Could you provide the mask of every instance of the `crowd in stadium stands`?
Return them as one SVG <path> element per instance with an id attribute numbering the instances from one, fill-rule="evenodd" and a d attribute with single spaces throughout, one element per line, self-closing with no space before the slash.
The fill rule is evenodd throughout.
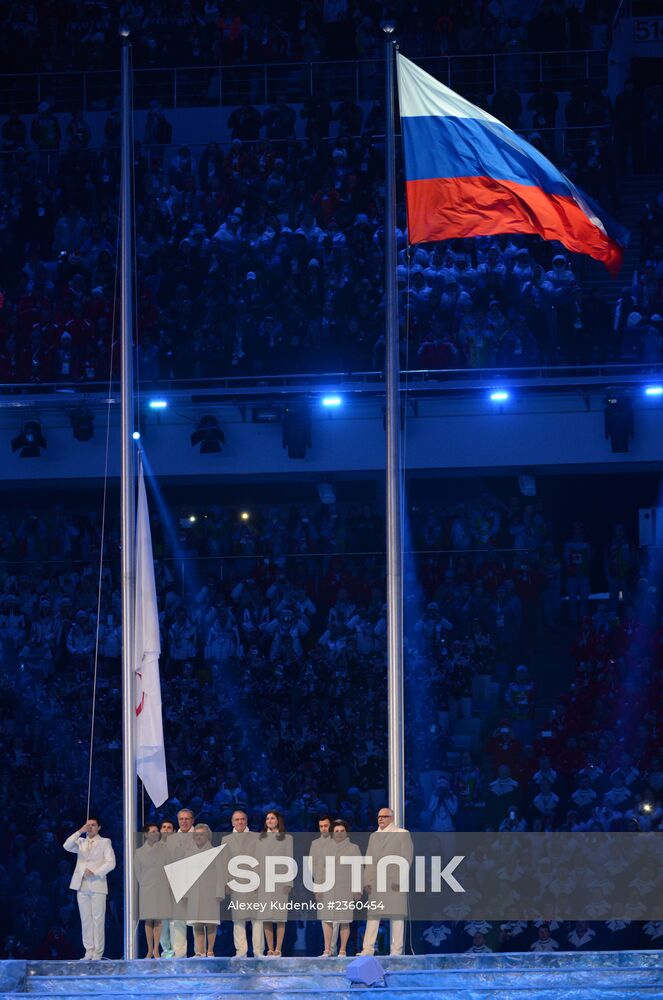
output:
<path id="1" fill-rule="evenodd" d="M 395 18 L 401 25 L 401 38 L 409 53 L 420 55 L 475 54 L 485 51 L 515 53 L 530 50 L 605 48 L 614 5 L 603 0 L 590 0 L 582 7 L 544 0 L 534 5 L 498 2 L 463 4 L 453 0 L 442 9 L 439 5 L 422 3 L 414 6 L 401 0 L 382 3 L 371 0 L 289 0 L 275 7 L 266 2 L 207 0 L 151 0 L 113 4 L 102 0 L 38 0 L 34 4 L 16 0 L 4 4 L 0 17 L 0 51 L 5 72 L 114 69 L 117 65 L 119 27 L 126 25 L 132 30 L 136 64 L 142 68 L 181 65 L 199 66 L 380 58 L 382 38 L 380 23 L 385 18 Z"/>
<path id="2" fill-rule="evenodd" d="M 142 381 L 301 372 L 381 370 L 383 362 L 383 152 L 376 134 L 382 129 L 380 105 L 365 113 L 352 101 L 335 106 L 314 100 L 304 105 L 307 140 L 294 140 L 295 111 L 286 104 L 236 110 L 229 121 L 233 141 L 223 147 L 213 141 L 198 149 L 162 145 L 169 122 L 156 102 L 147 118 L 143 140 L 135 149 L 138 370 Z M 624 287 L 613 311 L 600 284 L 584 287 L 576 272 L 578 265 L 564 250 L 534 238 L 498 236 L 407 249 L 404 229 L 398 229 L 402 364 L 419 369 L 501 367 L 615 361 L 663 362 L 663 193 L 646 205 L 641 222 L 642 259 L 630 286 Z M 67 382 L 83 384 L 106 379 L 119 315 L 116 304 L 119 163 L 117 114 L 109 113 L 102 150 L 89 149 L 90 130 L 81 114 L 74 113 L 61 136 L 59 123 L 45 102 L 29 129 L 17 114 L 2 125 L 2 204 L 0 232 L 0 381 L 24 383 Z M 611 201 L 616 174 L 610 144 L 588 127 L 583 147 L 567 166 L 589 192 Z M 492 108 L 504 119 L 510 102 L 517 117 L 520 99 L 512 87 L 497 91 Z M 599 114 L 589 92 L 573 120 L 590 122 Z"/>
<path id="3" fill-rule="evenodd" d="M 659 706 L 663 692 L 663 636 L 657 566 L 630 542 L 622 525 L 591 547 L 577 523 L 565 538 L 543 506 L 517 498 L 506 504 L 489 493 L 448 509 L 427 505 L 410 513 L 416 562 L 406 572 L 406 822 L 412 830 L 643 830 L 659 828 L 663 820 Z M 315 831 L 321 811 L 349 819 L 354 829 L 372 829 L 386 794 L 386 695 L 383 521 L 371 507 L 315 504 L 237 511 L 211 505 L 166 524 L 152 518 L 162 636 L 161 671 L 171 800 L 158 813 L 169 818 L 184 804 L 214 829 L 226 831 L 234 807 L 246 808 L 253 829 L 271 807 L 283 810 L 290 830 Z M 5 762 L 0 780 L 11 809 L 3 824 L 0 888 L 16 904 L 0 912 L 1 956 L 76 957 L 79 953 L 78 917 L 68 885 L 72 866 L 60 847 L 86 811 L 90 739 L 93 735 L 92 807 L 102 809 L 102 826 L 121 858 L 121 817 L 119 528 L 112 520 L 106 527 L 103 571 L 99 575 L 100 525 L 98 514 L 59 507 L 6 512 L 0 519 L 0 744 Z M 545 926 L 514 924 L 465 927 L 464 922 L 415 926 L 416 950 L 533 950 L 656 947 L 663 933 L 663 924 L 561 925 L 547 920 Z M 121 871 L 111 875 L 106 954 L 121 951 Z M 539 639 L 560 629 L 570 644 L 552 670 Z M 91 724 L 99 578 L 101 586 L 94 728 Z M 475 741 L 455 737 L 457 722 L 477 721 Z M 589 605 L 590 573 L 610 596 Z M 217 942 L 218 953 L 233 953 L 225 930 Z"/>

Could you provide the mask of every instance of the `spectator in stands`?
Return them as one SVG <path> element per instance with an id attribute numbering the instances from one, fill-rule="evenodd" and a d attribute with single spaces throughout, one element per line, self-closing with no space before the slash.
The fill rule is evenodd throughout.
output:
<path id="1" fill-rule="evenodd" d="M 571 622 L 577 621 L 578 613 L 582 616 L 587 612 L 589 592 L 589 578 L 591 559 L 591 550 L 589 544 L 585 541 L 583 527 L 580 522 L 575 522 L 572 528 L 571 537 L 564 545 L 563 553 L 567 592 L 570 604 L 569 609 Z"/>
<path id="2" fill-rule="evenodd" d="M 509 766 L 505 764 L 500 764 L 497 770 L 497 777 L 488 786 L 486 798 L 487 799 L 486 818 L 489 829 L 496 829 L 508 814 L 509 809 L 513 806 L 519 807 L 520 787 L 518 782 L 511 776 Z"/>
<path id="3" fill-rule="evenodd" d="M 146 149 L 149 152 L 153 146 L 161 146 L 169 144 L 172 139 L 172 126 L 161 109 L 160 101 L 156 100 L 152 100 L 146 117 L 143 142 Z"/>
<path id="4" fill-rule="evenodd" d="M 522 105 L 520 96 L 510 80 L 505 77 L 498 81 L 490 109 L 494 116 L 510 128 L 515 129 L 519 128 Z"/>
<path id="5" fill-rule="evenodd" d="M 16 109 L 12 109 L 2 126 L 0 133 L 2 140 L 2 147 L 3 151 L 12 151 L 26 147 L 26 124 L 20 117 L 19 113 Z"/>
<path id="6" fill-rule="evenodd" d="M 556 118 L 559 102 L 557 94 L 545 81 L 540 81 L 536 90 L 528 100 L 527 108 L 532 114 L 532 124 L 535 129 L 553 129 L 556 124 Z"/>
<path id="7" fill-rule="evenodd" d="M 515 679 L 509 684 L 505 694 L 505 700 L 510 710 L 511 724 L 514 734 L 518 740 L 525 744 L 531 744 L 534 730 L 533 713 L 535 694 L 534 685 L 530 677 L 526 666 L 521 664 L 517 667 Z"/>
<path id="8" fill-rule="evenodd" d="M 643 122 L 644 112 L 642 95 L 634 86 L 632 80 L 627 79 L 621 93 L 616 96 L 614 108 L 614 132 L 615 146 L 618 151 L 620 171 L 624 173 L 641 170 L 643 143 Z"/>
<path id="9" fill-rule="evenodd" d="M 433 831 L 448 832 L 455 831 L 454 818 L 458 810 L 458 801 L 450 786 L 448 776 L 441 776 L 437 781 L 436 786 L 430 801 L 424 821 L 428 829 Z"/>
<path id="10" fill-rule="evenodd" d="M 37 108 L 37 114 L 33 120 L 31 128 L 31 138 L 39 151 L 46 153 L 56 153 L 60 146 L 61 132 L 59 123 L 47 101 L 42 101 Z"/>

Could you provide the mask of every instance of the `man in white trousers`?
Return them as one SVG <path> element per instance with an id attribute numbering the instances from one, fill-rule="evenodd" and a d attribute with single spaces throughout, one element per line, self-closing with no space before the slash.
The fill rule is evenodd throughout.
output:
<path id="1" fill-rule="evenodd" d="M 169 836 L 166 841 L 169 859 L 169 863 L 181 860 L 188 856 L 190 850 L 193 845 L 193 830 L 194 814 L 189 808 L 179 810 L 177 817 L 179 827 L 177 831 Z M 170 924 L 171 945 L 175 958 L 187 957 L 187 901 L 185 896 L 178 904 L 173 901 L 172 917 Z"/>
<path id="2" fill-rule="evenodd" d="M 163 958 L 171 958 L 175 957 L 171 939 L 171 919 L 163 919 L 160 941 Z M 163 820 L 161 824 L 160 830 L 162 841 L 167 845 L 168 838 L 175 832 L 175 825 L 172 820 Z"/>
<path id="3" fill-rule="evenodd" d="M 313 879 L 316 884 L 322 884 L 325 880 L 325 869 L 326 857 L 335 853 L 335 843 L 331 833 L 333 818 L 327 814 L 319 816 L 318 822 L 319 836 L 312 842 L 309 850 L 311 861 Z M 339 921 L 332 921 L 331 955 L 335 955 L 339 933 Z M 322 894 L 316 894 L 316 901 L 322 901 Z M 320 919 L 321 923 L 325 923 L 325 916 L 321 914 Z M 323 951 L 323 957 L 327 957 L 327 953 Z"/>
<path id="4" fill-rule="evenodd" d="M 365 868 L 364 889 L 368 895 L 369 904 L 372 900 L 384 903 L 384 911 L 390 918 L 390 955 L 403 955 L 405 919 L 407 915 L 407 892 L 401 893 L 399 883 L 395 881 L 395 870 L 392 866 L 388 873 L 388 884 L 385 892 L 378 892 L 377 877 L 377 866 L 380 858 L 390 855 L 402 857 L 411 865 L 413 856 L 413 847 L 412 840 L 408 831 L 395 825 L 393 811 L 387 807 L 382 807 L 378 813 L 378 829 L 371 834 L 366 851 L 367 857 L 372 858 L 372 863 Z M 381 919 L 367 919 L 361 955 L 373 955 Z"/>
<path id="5" fill-rule="evenodd" d="M 224 849 L 218 859 L 217 876 L 217 897 L 222 900 L 229 891 L 230 898 L 234 905 L 240 905 L 247 900 L 247 894 L 230 891 L 227 884 L 232 878 L 228 871 L 228 866 L 231 859 L 240 855 L 255 856 L 254 848 L 257 842 L 257 834 L 248 830 L 248 815 L 242 810 L 235 810 L 231 816 L 232 832 L 221 839 Z M 248 946 L 245 917 L 240 910 L 232 910 L 233 935 L 236 957 L 248 957 Z M 264 952 L 265 943 L 263 921 L 251 919 L 251 932 L 254 957 L 261 957 Z"/>
<path id="6" fill-rule="evenodd" d="M 83 943 L 85 950 L 84 960 L 98 960 L 103 957 L 105 942 L 105 917 L 107 893 L 107 874 L 115 868 L 116 860 L 110 839 L 99 836 L 100 824 L 97 817 L 89 817 L 85 824 L 64 842 L 64 849 L 77 855 L 76 866 L 69 887 L 77 892 L 77 899 L 81 921 Z"/>

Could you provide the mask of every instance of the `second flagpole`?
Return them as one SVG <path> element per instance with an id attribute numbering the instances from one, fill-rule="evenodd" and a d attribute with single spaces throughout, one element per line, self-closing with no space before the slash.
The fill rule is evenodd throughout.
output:
<path id="1" fill-rule="evenodd" d="M 393 36 L 394 25 L 386 24 L 383 29 L 385 36 L 385 116 L 386 120 L 385 177 L 385 220 L 384 227 L 385 265 L 386 451 L 386 495 L 388 668 L 388 767 L 389 801 L 397 827 L 404 825 L 404 715 L 403 674 L 403 522 L 401 464 L 400 354 L 397 285 L 395 130 L 395 51 Z"/>
<path id="2" fill-rule="evenodd" d="M 136 930 L 134 871 L 133 859 L 137 809 L 135 756 L 134 653 L 135 550 L 135 469 L 133 375 L 132 234 L 132 114 L 130 68 L 130 44 L 128 35 L 122 37 L 122 90 L 121 203 L 121 417 L 121 532 L 122 622 L 123 626 L 122 659 L 123 786 L 124 894 L 124 958 L 130 960 L 136 958 Z"/>

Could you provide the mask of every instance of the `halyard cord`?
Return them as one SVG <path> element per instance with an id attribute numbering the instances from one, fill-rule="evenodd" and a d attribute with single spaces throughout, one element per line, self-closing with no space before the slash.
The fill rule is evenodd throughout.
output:
<path id="1" fill-rule="evenodd" d="M 96 704 L 101 608 L 106 520 L 110 435 L 110 415 L 112 403 L 112 391 L 113 363 L 115 344 L 114 334 L 115 328 L 117 293 L 117 286 L 113 299 L 108 390 L 103 491 L 99 562 L 97 608 L 93 678 L 93 685 L 89 755 L 86 820 L 90 817 L 90 810 L 95 728 Z M 119 218 L 118 220 L 118 238 L 115 246 L 119 248 Z M 118 270 L 116 266 L 116 285 Z"/>

